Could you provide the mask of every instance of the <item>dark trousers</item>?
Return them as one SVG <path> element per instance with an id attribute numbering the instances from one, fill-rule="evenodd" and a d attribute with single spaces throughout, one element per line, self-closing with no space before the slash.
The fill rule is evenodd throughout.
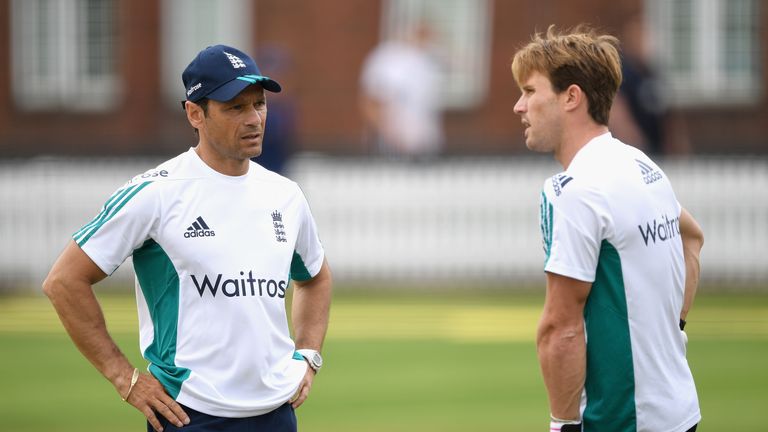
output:
<path id="1" fill-rule="evenodd" d="M 228 418 L 213 416 L 199 412 L 182 405 L 182 409 L 186 412 L 190 419 L 190 424 L 178 429 L 161 415 L 157 414 L 163 428 L 164 432 L 211 432 L 215 431 L 226 432 L 297 432 L 297 420 L 292 406 L 287 403 L 273 411 L 259 416 L 242 418 Z M 153 427 L 147 421 L 147 432 L 155 432 Z"/>
<path id="2" fill-rule="evenodd" d="M 570 430 L 576 431 L 580 431 L 582 430 L 582 426 L 583 425 L 580 424 L 576 425 L 564 425 L 561 430 L 563 432 L 567 431 L 565 430 L 572 431 Z M 697 425 L 694 425 L 693 427 L 686 431 L 687 432 L 695 432 L 697 428 Z"/>

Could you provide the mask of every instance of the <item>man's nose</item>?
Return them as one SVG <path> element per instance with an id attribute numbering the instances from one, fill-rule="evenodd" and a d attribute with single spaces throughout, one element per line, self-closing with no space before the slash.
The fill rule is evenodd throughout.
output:
<path id="1" fill-rule="evenodd" d="M 257 107 L 251 107 L 247 113 L 246 119 L 246 123 L 251 124 L 261 124 L 266 114 L 266 111 L 258 109 Z"/>
<path id="2" fill-rule="evenodd" d="M 519 115 L 523 114 L 526 110 L 527 106 L 526 105 L 526 101 L 524 100 L 524 96 L 521 96 L 516 103 L 513 109 L 514 112 Z"/>

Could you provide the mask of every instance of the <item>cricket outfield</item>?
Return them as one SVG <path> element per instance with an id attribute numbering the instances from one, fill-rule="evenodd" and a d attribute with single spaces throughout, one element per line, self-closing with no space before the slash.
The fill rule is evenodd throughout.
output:
<path id="1" fill-rule="evenodd" d="M 335 296 L 324 354 L 326 365 L 315 381 L 309 401 L 297 411 L 301 430 L 310 432 L 379 431 L 539 431 L 548 425 L 548 407 L 535 353 L 534 336 L 542 302 L 542 295 L 472 292 L 422 292 L 410 294 L 349 289 Z M 141 414 L 123 403 L 113 389 L 78 352 L 65 333 L 46 297 L 0 297 L 0 414 L 4 430 L 16 432 L 47 431 L 136 431 L 145 428 Z M 768 295 L 717 295 L 704 293 L 697 298 L 687 326 L 689 337 L 688 357 L 696 379 L 703 411 L 702 431 L 756 430 L 763 426 L 763 412 L 768 403 L 768 367 Z M 145 365 L 139 354 L 135 302 L 129 294 L 99 294 L 109 327 L 122 349 L 136 365 Z"/>

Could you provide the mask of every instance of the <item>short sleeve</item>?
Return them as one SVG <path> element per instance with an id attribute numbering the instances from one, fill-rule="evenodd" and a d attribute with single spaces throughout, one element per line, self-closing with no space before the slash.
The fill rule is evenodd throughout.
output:
<path id="1" fill-rule="evenodd" d="M 587 282 L 594 281 L 602 241 L 605 236 L 609 215 L 605 209 L 599 192 L 579 185 L 574 181 L 567 191 L 553 186 L 558 180 L 553 178 L 552 182 L 547 182 L 541 195 L 540 217 L 545 257 L 544 271 Z"/>
<path id="2" fill-rule="evenodd" d="M 322 266 L 324 259 L 324 251 L 317 232 L 317 227 L 305 197 L 301 194 L 301 223 L 295 244 L 293 258 L 291 264 L 290 275 L 291 279 L 299 281 L 306 281 L 316 276 L 319 272 Z"/>
<path id="3" fill-rule="evenodd" d="M 149 233 L 153 225 L 153 219 L 156 212 L 156 202 L 152 198 L 152 193 L 148 192 L 153 182 L 143 182 L 135 184 L 129 184 L 117 190 L 106 202 L 97 216 L 90 222 L 73 234 L 73 239 L 98 267 L 108 275 L 114 272 L 134 250 L 141 246 L 149 237 Z"/>

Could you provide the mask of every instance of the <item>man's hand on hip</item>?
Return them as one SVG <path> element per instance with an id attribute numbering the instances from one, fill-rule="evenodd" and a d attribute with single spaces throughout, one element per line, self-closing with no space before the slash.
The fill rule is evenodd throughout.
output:
<path id="1" fill-rule="evenodd" d="M 129 387 L 129 381 L 128 379 L 122 389 L 118 389 L 122 395 L 129 394 L 125 401 L 132 405 L 142 412 L 149 422 L 157 431 L 161 431 L 162 427 L 156 415 L 160 414 L 177 427 L 181 427 L 189 423 L 190 419 L 177 402 L 169 396 L 162 385 L 156 378 L 149 374 L 144 374 L 140 373 L 133 387 Z"/>
<path id="2" fill-rule="evenodd" d="M 308 397 L 316 373 L 311 367 L 307 367 L 307 370 L 299 386 L 297 391 L 294 395 L 289 402 L 290 402 L 294 409 L 296 409 L 300 407 Z"/>

